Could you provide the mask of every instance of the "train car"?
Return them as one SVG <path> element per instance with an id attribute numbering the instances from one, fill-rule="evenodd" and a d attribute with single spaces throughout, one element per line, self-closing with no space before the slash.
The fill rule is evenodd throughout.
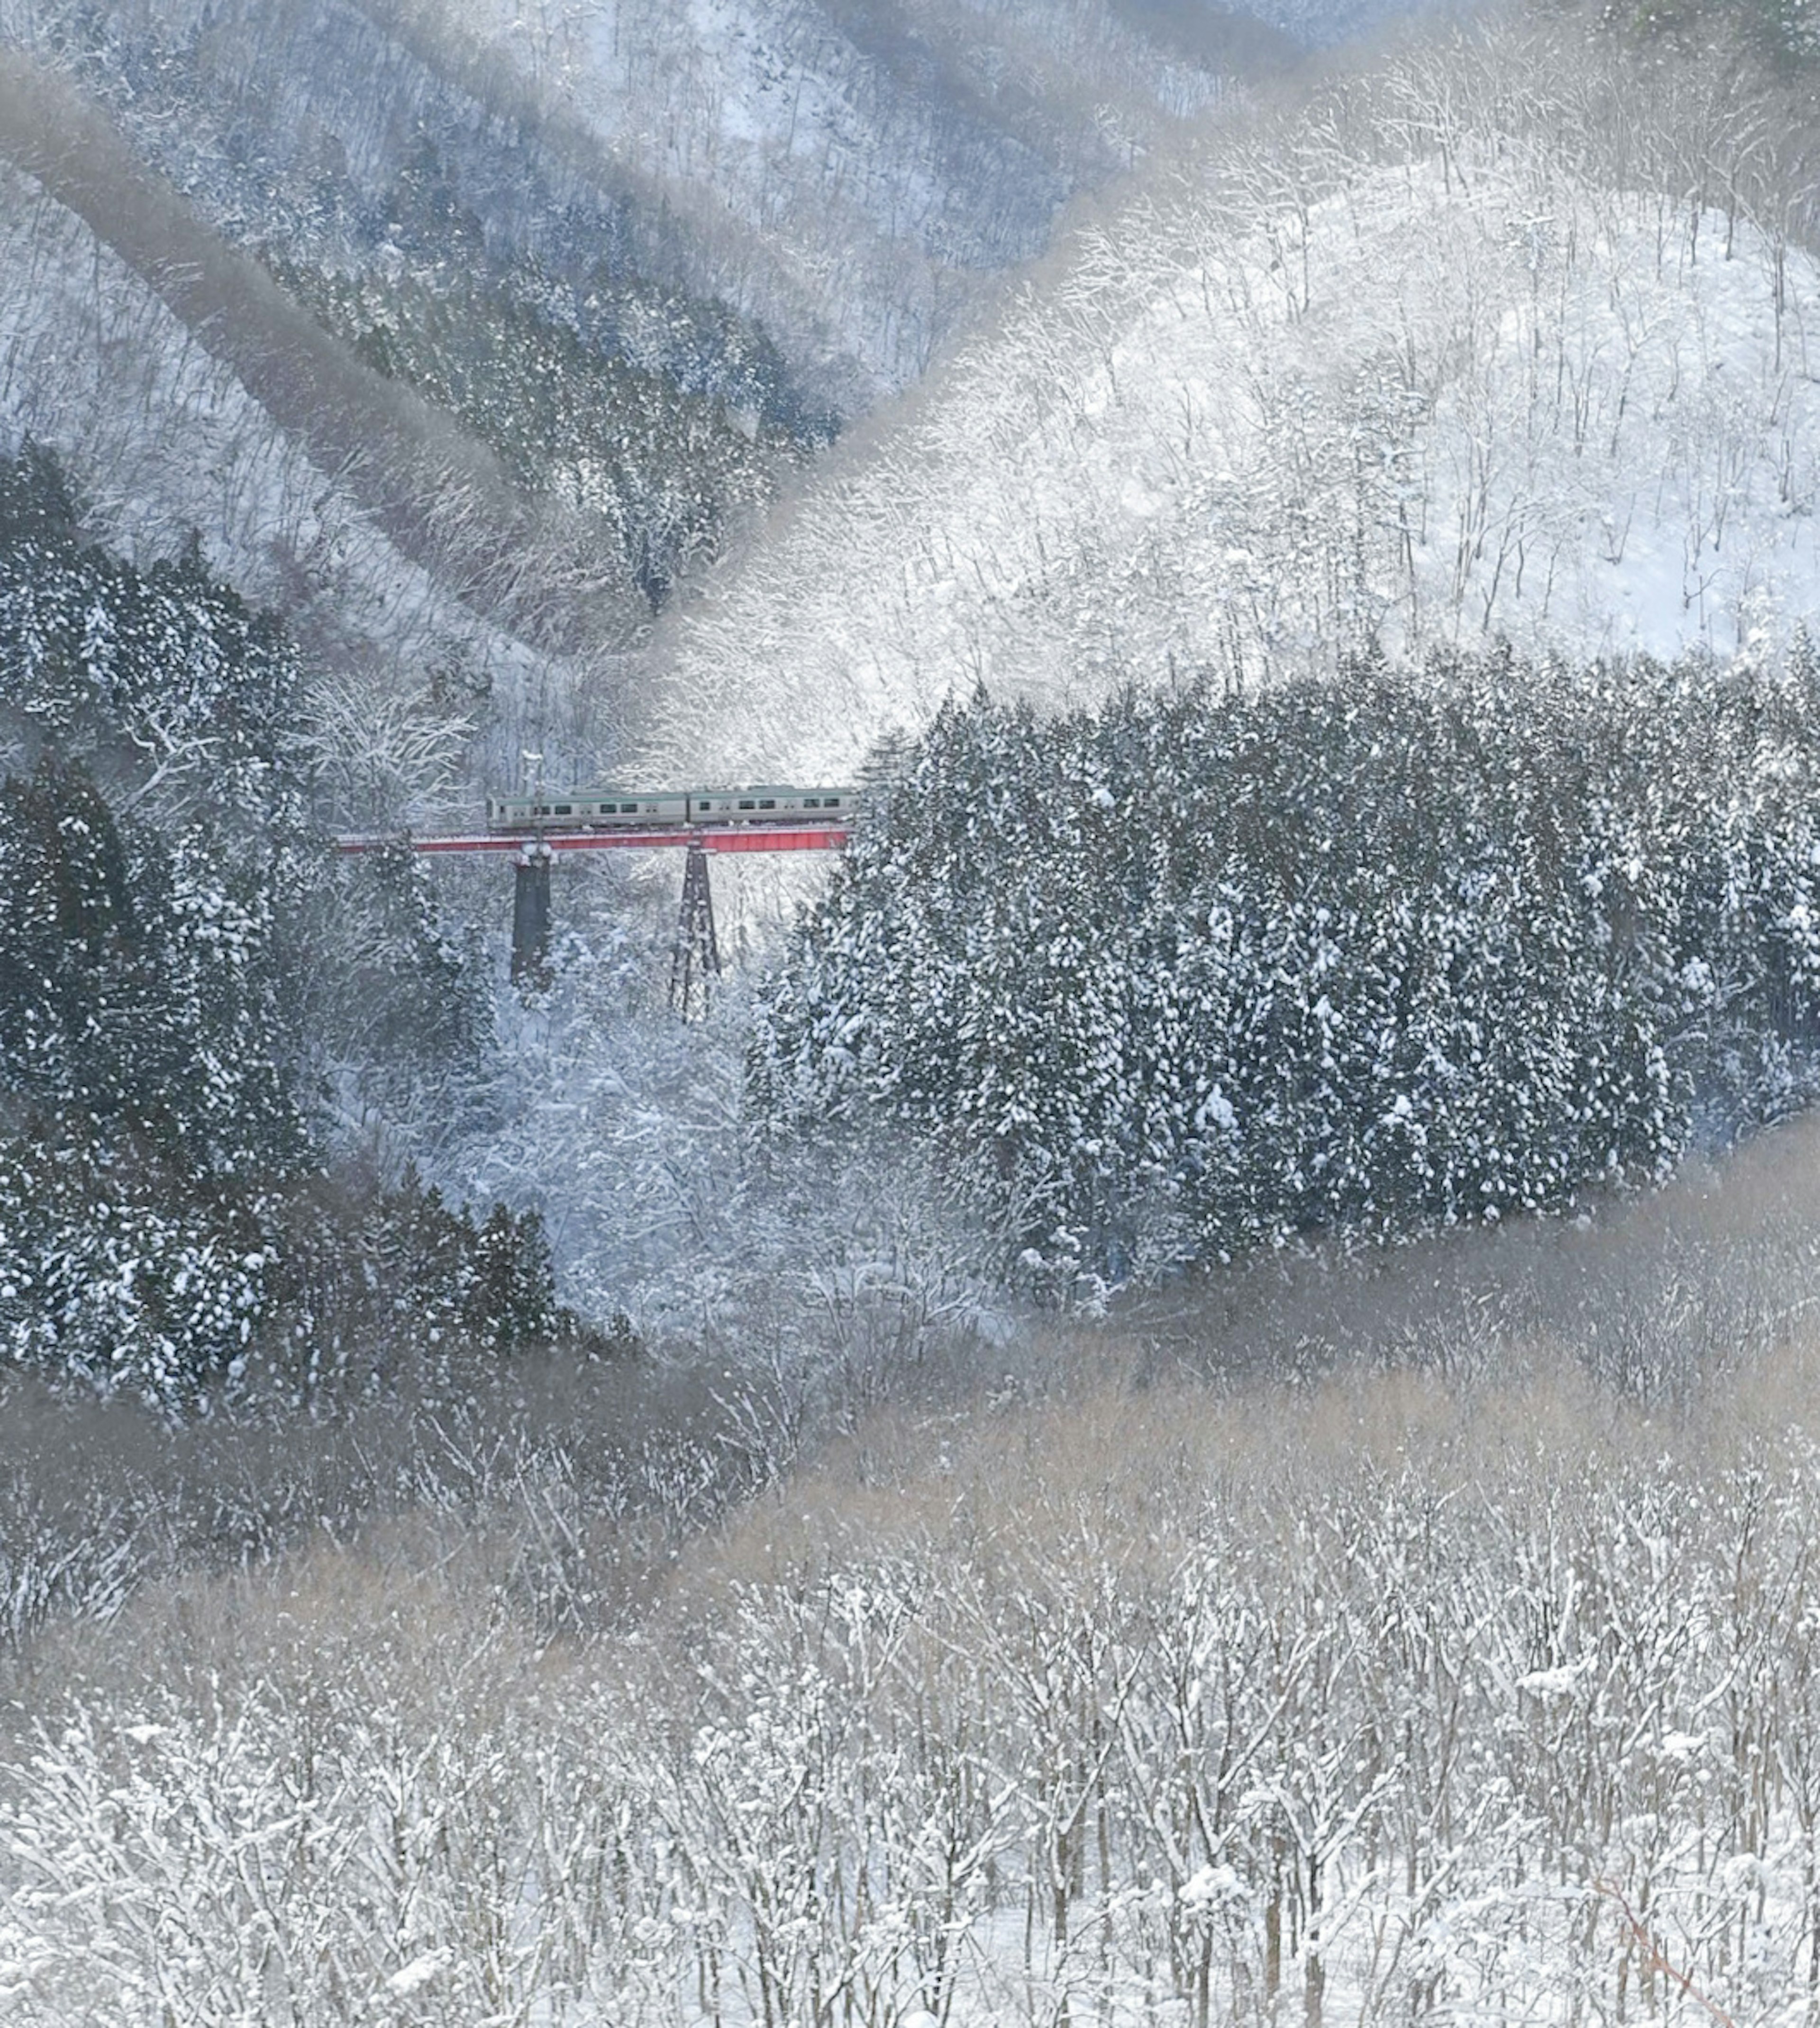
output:
<path id="1" fill-rule="evenodd" d="M 804 787 L 785 785 L 756 785 L 734 789 L 696 789 L 688 792 L 690 819 L 697 823 L 739 824 L 782 823 L 842 823 L 849 822 L 857 802 L 857 792 L 848 786 Z"/>
<path id="2" fill-rule="evenodd" d="M 495 831 L 537 829 L 657 828 L 686 824 L 690 821 L 689 798 L 684 793 L 641 793 L 604 786 L 558 793 L 547 790 L 538 797 L 489 798 L 487 805 L 488 828 Z"/>
<path id="3" fill-rule="evenodd" d="M 654 830 L 685 826 L 794 824 L 844 826 L 850 821 L 858 801 L 858 791 L 847 786 L 802 787 L 775 784 L 674 792 L 641 793 L 604 786 L 528 797 L 490 797 L 487 804 L 487 827 L 494 832 L 612 829 Z"/>

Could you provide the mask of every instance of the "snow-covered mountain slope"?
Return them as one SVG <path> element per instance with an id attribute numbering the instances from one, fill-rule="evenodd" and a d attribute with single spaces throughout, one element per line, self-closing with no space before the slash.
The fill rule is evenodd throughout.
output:
<path id="1" fill-rule="evenodd" d="M 714 334 L 673 299 L 680 257 L 670 222 L 645 209 L 588 133 L 514 57 L 440 9 L 391 6 L 387 0 L 230 0 L 230 3 L 75 7 L 65 0 L 0 0 L 0 43 L 26 53 L 102 106 L 133 150 L 188 198 L 200 216 L 231 242 L 349 272 L 517 270 L 521 291 L 594 336 L 638 350 L 648 362 L 743 400 L 752 353 L 764 349 L 749 334 Z"/>
<path id="2" fill-rule="evenodd" d="M 1289 46 L 1258 25 L 1199 9 L 1200 38 L 1166 39 L 1104 0 L 906 0 L 873 6 L 803 0 L 621 0 L 594 10 L 577 36 L 570 72 L 572 103 L 613 152 L 694 224 L 716 293 L 753 305 L 779 331 L 808 326 L 826 358 L 850 362 L 860 385 L 842 391 L 850 409 L 912 379 L 978 295 L 983 279 L 1042 250 L 1060 207 L 1078 190 L 1103 183 L 1228 91 L 1234 74 L 1282 62 Z"/>
<path id="3" fill-rule="evenodd" d="M 903 0 L 867 6 L 826 0 L 582 0 L 524 9 L 489 0 L 208 0 L 76 6 L 70 0 L 0 0 L 0 37 L 66 69 L 228 237 L 359 268 L 380 255 L 486 260 L 528 276 L 567 318 L 694 383 L 738 383 L 753 336 L 733 339 L 731 363 L 701 356 L 707 313 L 758 322 L 789 357 L 801 401 L 853 413 L 913 377 L 999 270 L 1041 250 L 1071 194 L 1106 182 L 1243 72 L 1283 62 L 1294 46 L 1256 22 L 1197 7 L 1191 28 L 1106 0 Z M 694 307 L 679 320 L 664 293 L 681 291 Z"/>
<path id="4" fill-rule="evenodd" d="M 594 583 L 561 583 L 584 562 L 555 539 L 511 550 L 510 534 L 535 527 L 532 511 L 486 480 L 486 465 L 436 417 L 391 401 L 376 376 L 340 379 L 335 402 L 312 400 L 309 374 L 350 365 L 307 324 L 314 345 L 287 350 L 282 298 L 275 318 L 228 317 L 204 264 L 136 262 L 97 233 L 42 179 L 0 161 L 0 447 L 12 451 L 28 437 L 57 453 L 87 504 L 91 533 L 142 561 L 175 553 L 194 531 L 211 562 L 250 600 L 281 609 L 316 669 L 357 675 L 365 703 L 348 739 L 369 746 L 381 720 L 423 709 L 453 727 L 490 696 L 496 740 L 542 736 L 537 703 L 590 690 L 597 701 L 585 721 L 565 711 L 567 733 L 612 748 L 613 697 L 598 671 L 611 658 L 609 633 L 554 653 L 512 616 L 570 597 L 603 620 L 639 605 L 629 586 L 601 585 L 596 548 L 584 560 Z M 513 585 L 487 561 L 501 556 L 542 582 Z"/>
<path id="5" fill-rule="evenodd" d="M 827 440 L 836 419 L 749 317 L 693 287 L 686 272 L 688 237 L 658 197 L 648 203 L 590 133 L 514 56 L 438 13 L 360 0 L 292 0 L 280 5 L 73 7 L 65 0 L 0 0 L 0 64 L 45 83 L 24 94 L 25 117 L 59 91 L 126 166 L 84 212 L 105 233 L 114 212 L 141 209 L 135 170 L 164 189 L 167 213 L 187 205 L 189 224 L 261 265 L 302 313 L 383 376 L 442 409 L 524 490 L 598 516 L 649 605 L 660 603 L 733 516 L 773 494 L 771 472 Z M 247 304 L 238 300 L 216 318 L 216 331 L 233 339 Z M 18 117 L 0 106 L 0 144 Z"/>
<path id="6" fill-rule="evenodd" d="M 1396 654 L 1497 636 L 1577 654 L 1705 644 L 1722 653 L 1819 607 L 1820 268 L 1794 243 L 1759 106 L 1717 76 L 1635 68 L 1602 43 L 1489 31 L 1425 45 L 1313 101 L 1291 131 L 1221 138 L 1075 244 L 1068 261 L 867 448 L 840 460 L 676 627 L 660 771 L 715 774 L 736 760 L 808 776 L 849 771 L 880 731 L 912 726 L 972 685 L 1056 703 L 1190 673 L 1246 683 L 1375 645 Z"/>

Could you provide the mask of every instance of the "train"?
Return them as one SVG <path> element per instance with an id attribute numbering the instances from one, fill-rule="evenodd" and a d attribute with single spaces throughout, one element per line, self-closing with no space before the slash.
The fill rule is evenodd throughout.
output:
<path id="1" fill-rule="evenodd" d="M 731 825 L 846 825 L 857 807 L 860 791 L 849 786 L 759 785 L 738 788 L 642 793 L 607 786 L 560 792 L 547 790 L 527 797 L 488 797 L 486 808 L 489 831 L 506 832 L 559 827 L 574 831 L 611 828 L 639 830 Z"/>

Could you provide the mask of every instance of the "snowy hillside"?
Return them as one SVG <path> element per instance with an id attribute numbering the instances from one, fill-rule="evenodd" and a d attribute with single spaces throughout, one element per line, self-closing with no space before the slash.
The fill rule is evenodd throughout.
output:
<path id="1" fill-rule="evenodd" d="M 867 10 L 790 0 L 699 0 L 689 9 L 633 2 L 597 9 L 576 40 L 572 102 L 618 159 L 649 178 L 716 250 L 711 272 L 716 292 L 753 305 L 780 331 L 811 320 L 827 353 L 855 362 L 865 397 L 912 380 L 993 272 L 1041 252 L 1056 212 L 1075 191 L 1104 182 L 1229 90 L 1232 74 L 1285 54 L 1263 30 L 1237 24 L 1193 54 L 1152 39 L 1101 0 L 1065 5 L 923 0 Z"/>
<path id="2" fill-rule="evenodd" d="M 1722 653 L 1811 611 L 1819 591 L 1820 405 L 1809 346 L 1820 324 L 1820 268 L 1789 239 L 1791 212 L 1762 123 L 1722 73 L 1626 73 L 1600 46 L 1505 31 L 1427 46 L 1319 97 L 1284 131 L 1221 131 L 1104 227 L 1078 235 L 1067 262 L 864 453 L 826 470 L 790 515 L 675 628 L 669 731 L 658 765 L 712 775 L 739 754 L 806 775 L 850 771 L 881 729 L 920 725 L 945 698 L 973 686 L 1061 704 L 1193 671 L 1245 683 L 1374 643 L 1395 655 L 1495 637 L 1574 654 L 1707 644 Z"/>
<path id="3" fill-rule="evenodd" d="M 535 698 L 573 691 L 587 662 L 541 649 L 497 616 L 501 601 L 476 580 L 475 535 L 496 521 L 446 467 L 404 527 L 388 532 L 386 494 L 412 468 L 366 468 L 321 433 L 286 427 L 246 387 L 231 358 L 223 358 L 138 275 L 34 179 L 0 165 L 0 325 L 7 334 L 0 387 L 0 452 L 30 439 L 56 451 L 80 480 L 92 535 L 147 560 L 175 553 L 191 530 L 204 531 L 204 553 L 247 598 L 279 607 L 320 671 L 358 669 L 364 701 L 343 733 L 370 755 L 379 723 L 430 712 L 453 728 L 482 692 L 492 694 L 503 722 L 520 720 Z M 553 579 L 564 560 L 553 546 L 542 553 Z M 439 775 L 449 761 L 446 736 L 438 741 Z"/>
<path id="4" fill-rule="evenodd" d="M 457 663 L 481 687 L 524 659 L 510 644 L 472 640 L 474 613 L 592 664 L 594 674 L 498 738 L 491 773 L 556 739 L 570 768 L 609 765 L 627 694 L 616 652 L 849 415 L 919 373 L 944 335 L 974 314 L 1005 267 L 1041 250 L 1070 195 L 1110 178 L 1224 92 L 1230 72 L 1279 60 L 1287 46 L 1260 27 L 1203 9 L 1192 24 L 1094 0 L 1062 13 L 913 3 L 878 11 L 715 0 L 686 11 L 634 1 L 525 10 L 358 0 L 75 9 L 64 0 L 0 0 L 0 160 L 43 183 L 9 209 L 13 327 L 6 413 L 60 449 L 122 540 L 195 526 L 246 593 L 380 662 Z M 425 582 L 393 589 L 348 561 L 375 535 Z M 325 533 L 320 510 L 341 500 L 371 527 Z M 172 376 L 220 381 L 221 413 Z M 287 464 L 248 477 L 253 444 Z M 451 608 L 446 621 L 417 624 L 426 600 Z M 507 694 L 547 693 L 521 670 Z M 87 381 L 64 362 L 107 360 Z"/>
<path id="5" fill-rule="evenodd" d="M 503 645 L 404 557 L 361 509 L 357 487 L 313 467 L 308 435 L 287 429 L 246 390 L 216 335 L 213 351 L 128 264 L 33 178 L 0 165 L 0 313 L 8 335 L 0 413 L 9 439 L 28 435 L 58 450 L 84 478 L 95 509 L 120 535 L 155 554 L 198 527 L 248 597 L 287 605 L 306 627 L 311 606 L 347 639 L 404 659 L 424 654 L 437 632 L 468 637 L 473 653 L 499 654 Z"/>
<path id="6" fill-rule="evenodd" d="M 581 325 L 602 322 L 602 300 L 632 286 L 634 302 L 607 314 L 615 339 L 694 383 L 714 366 L 699 356 L 700 315 L 676 321 L 664 291 L 756 324 L 781 346 L 813 400 L 849 413 L 912 379 L 999 270 L 1040 251 L 1069 195 L 1105 182 L 1243 72 L 1283 61 L 1294 46 L 1257 23 L 1200 11 L 1194 35 L 1126 20 L 1105 0 L 1062 8 L 917 0 L 877 9 L 786 0 L 587 0 L 533 8 L 343 0 L 74 10 L 65 0 L 6 0 L 0 36 L 68 69 L 228 237 L 358 268 L 390 250 L 445 259 L 462 249 L 537 283 Z"/>

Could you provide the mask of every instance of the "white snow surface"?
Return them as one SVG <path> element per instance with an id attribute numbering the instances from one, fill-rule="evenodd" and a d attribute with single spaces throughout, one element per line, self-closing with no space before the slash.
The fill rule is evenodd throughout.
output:
<path id="1" fill-rule="evenodd" d="M 392 1974 L 386 1982 L 387 1989 L 401 1997 L 409 1997 L 431 1984 L 455 1962 L 455 1952 L 446 1948 L 421 1953 Z"/>

